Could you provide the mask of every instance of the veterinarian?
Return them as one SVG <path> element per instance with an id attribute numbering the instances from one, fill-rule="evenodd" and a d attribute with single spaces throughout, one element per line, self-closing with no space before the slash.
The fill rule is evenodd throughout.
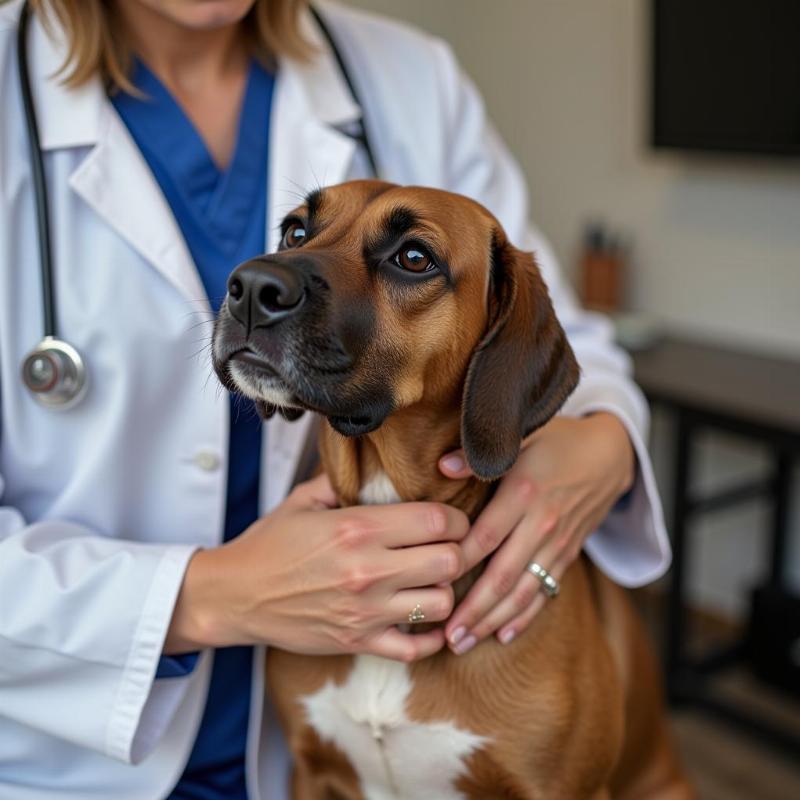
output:
<path id="1" fill-rule="evenodd" d="M 301 0 L 34 0 L 28 31 L 20 37 L 21 1 L 0 4 L 0 562 L 0 796 L 9 800 L 60 798 L 284 798 L 289 762 L 262 685 L 264 644 L 307 653 L 367 652 L 410 661 L 447 646 L 464 653 L 487 635 L 509 641 L 530 623 L 582 546 L 611 577 L 626 585 L 640 585 L 664 573 L 669 553 L 645 444 L 647 410 L 605 321 L 578 309 L 545 241 L 529 222 L 522 174 L 487 120 L 479 97 L 444 43 L 395 23 L 326 2 L 317 4 L 324 28 Z M 310 187 L 376 174 L 397 183 L 435 185 L 474 197 L 496 213 L 515 245 L 536 251 L 561 320 L 582 367 L 582 381 L 561 415 L 531 437 L 491 503 L 473 526 L 456 510 L 424 503 L 338 510 L 326 478 L 303 483 L 286 497 L 307 456 L 310 414 L 292 423 L 276 417 L 262 428 L 248 405 L 226 397 L 211 378 L 205 345 L 232 266 L 277 244 L 278 221 Z M 493 554 L 482 579 L 451 617 L 450 580 L 488 554 Z M 445 629 L 415 636 L 398 631 L 422 592 L 430 619 L 449 619 Z M 39 142 L 33 149 L 17 56 L 27 65 Z M 35 153 L 41 154 L 48 221 L 36 217 Z M 50 241 L 52 287 L 40 267 L 45 227 Z M 465 474 L 458 452 L 439 465 L 450 478 Z"/>

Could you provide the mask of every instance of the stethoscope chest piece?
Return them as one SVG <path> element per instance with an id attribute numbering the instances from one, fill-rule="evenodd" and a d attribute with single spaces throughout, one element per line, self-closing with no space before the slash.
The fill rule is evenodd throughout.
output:
<path id="1" fill-rule="evenodd" d="M 45 407 L 57 409 L 67 409 L 78 403 L 85 394 L 88 387 L 88 375 L 83 359 L 75 348 L 63 341 L 51 336 L 46 336 L 25 358 L 22 364 L 22 380 L 35 399 Z"/>

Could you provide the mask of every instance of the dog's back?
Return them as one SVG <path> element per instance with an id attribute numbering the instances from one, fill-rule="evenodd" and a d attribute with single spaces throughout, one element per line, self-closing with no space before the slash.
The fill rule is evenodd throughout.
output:
<path id="1" fill-rule="evenodd" d="M 621 682 L 624 708 L 624 730 L 623 745 L 609 782 L 610 797 L 621 800 L 636 800 L 640 798 L 654 798 L 658 800 L 684 800 L 695 796 L 683 775 L 674 747 L 665 706 L 661 671 L 648 635 L 626 592 L 608 578 L 592 564 L 587 564 L 599 618 Z"/>

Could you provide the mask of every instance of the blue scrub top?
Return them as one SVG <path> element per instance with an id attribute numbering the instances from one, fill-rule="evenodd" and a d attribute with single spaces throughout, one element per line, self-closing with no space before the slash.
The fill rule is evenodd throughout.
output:
<path id="1" fill-rule="evenodd" d="M 223 171 L 215 164 L 198 132 L 170 93 L 143 63 L 136 61 L 131 82 L 145 95 L 138 98 L 120 91 L 110 98 L 137 144 L 169 204 L 197 268 L 213 310 L 217 312 L 225 296 L 227 276 L 238 263 L 264 252 L 269 122 L 274 78 L 257 63 L 252 62 L 241 109 L 235 151 L 229 166 Z M 209 692 L 199 732 L 183 775 L 170 797 L 178 800 L 246 800 L 245 756 L 252 676 L 252 647 L 235 647 L 216 650 Z M 231 397 L 230 435 L 224 540 L 237 536 L 258 517 L 261 423 L 250 400 Z M 195 667 L 197 653 L 178 657 L 162 657 L 156 677 L 162 680 L 186 675 Z"/>

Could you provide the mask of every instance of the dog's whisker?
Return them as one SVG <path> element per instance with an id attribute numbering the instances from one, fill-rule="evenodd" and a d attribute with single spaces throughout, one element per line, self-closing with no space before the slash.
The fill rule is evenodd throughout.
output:
<path id="1" fill-rule="evenodd" d="M 187 356 L 187 360 L 192 361 L 196 360 L 200 360 L 202 356 L 210 354 L 211 350 L 211 344 L 204 346 L 198 350 Z"/>
<path id="2" fill-rule="evenodd" d="M 197 309 L 184 312 L 183 318 L 192 317 L 203 315 L 207 318 L 211 319 L 215 316 L 213 311 L 209 309 Z"/>
<path id="3" fill-rule="evenodd" d="M 283 191 L 287 194 L 296 198 L 296 202 L 292 204 L 286 204 L 282 203 L 275 207 L 288 211 L 297 206 L 304 204 L 309 191 L 308 189 L 287 176 L 283 179 L 292 186 L 284 186 Z"/>
<path id="4" fill-rule="evenodd" d="M 185 332 L 188 333 L 208 325 L 213 325 L 213 320 L 202 320 L 197 322 L 196 322 L 184 329 Z"/>

